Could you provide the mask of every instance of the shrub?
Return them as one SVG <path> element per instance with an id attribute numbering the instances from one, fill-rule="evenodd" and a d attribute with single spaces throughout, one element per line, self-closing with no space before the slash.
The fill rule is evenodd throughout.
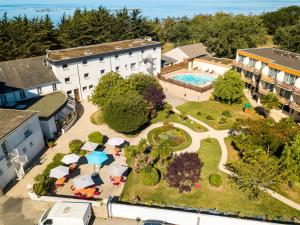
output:
<path id="1" fill-rule="evenodd" d="M 80 149 L 83 144 L 83 142 L 82 141 L 78 139 L 76 139 L 72 140 L 69 144 L 69 148 L 71 152 L 76 154 L 80 154 L 81 149 L 80 151 Z"/>
<path id="2" fill-rule="evenodd" d="M 55 179 L 54 178 L 50 178 L 49 177 L 45 178 L 46 179 L 40 181 L 40 182 L 34 184 L 33 187 L 34 192 L 38 195 L 41 196 L 47 195 L 51 190 L 55 182 Z"/>
<path id="3" fill-rule="evenodd" d="M 131 133 L 137 131 L 143 125 L 149 121 L 149 108 L 147 103 L 141 95 L 134 91 L 130 91 L 124 94 L 117 94 L 113 97 L 109 99 L 104 108 L 103 112 L 103 116 L 106 123 L 113 129 L 119 132 L 127 133 Z"/>
<path id="4" fill-rule="evenodd" d="M 219 120 L 219 124 L 225 124 L 227 121 L 226 117 L 221 117 L 220 122 Z"/>
<path id="5" fill-rule="evenodd" d="M 199 111 L 195 114 L 197 115 L 201 115 L 203 114 Z"/>
<path id="6" fill-rule="evenodd" d="M 214 117 L 210 115 L 207 115 L 206 118 L 208 120 L 214 120 Z"/>
<path id="7" fill-rule="evenodd" d="M 131 159 L 131 158 L 135 157 L 138 151 L 136 146 L 135 146 L 130 145 L 126 146 L 124 150 L 125 156 L 127 159 Z"/>
<path id="8" fill-rule="evenodd" d="M 141 178 L 141 182 L 145 185 L 149 186 L 153 186 L 157 184 L 159 182 L 160 178 L 158 171 L 154 168 L 149 166 L 143 169 L 140 174 Z"/>
<path id="9" fill-rule="evenodd" d="M 88 140 L 91 142 L 97 143 L 101 145 L 105 144 L 104 143 L 104 136 L 99 132 L 93 132 L 88 135 Z"/>
<path id="10" fill-rule="evenodd" d="M 185 192 L 190 192 L 193 185 L 199 180 L 202 166 L 203 165 L 199 158 L 198 154 L 196 153 L 183 153 L 174 157 L 174 158 L 170 164 L 167 169 L 166 178 L 166 180 L 170 187 L 178 188 L 180 193 Z"/>
<path id="11" fill-rule="evenodd" d="M 209 182 L 211 186 L 218 187 L 222 185 L 222 179 L 220 175 L 215 173 L 211 174 L 210 174 L 209 178 Z"/>
<path id="12" fill-rule="evenodd" d="M 232 117 L 231 112 L 228 110 L 224 110 L 222 113 L 222 115 L 229 118 Z"/>
<path id="13" fill-rule="evenodd" d="M 184 120 L 188 119 L 187 113 L 185 111 L 181 111 L 180 113 L 180 117 Z"/>

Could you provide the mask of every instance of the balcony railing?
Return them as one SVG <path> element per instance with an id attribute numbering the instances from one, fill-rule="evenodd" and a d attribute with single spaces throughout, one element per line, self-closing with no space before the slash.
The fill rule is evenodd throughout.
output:
<path id="1" fill-rule="evenodd" d="M 289 107 L 293 109 L 298 112 L 300 112 L 300 104 L 299 104 L 295 102 L 291 102 L 289 105 Z"/>
<path id="2" fill-rule="evenodd" d="M 242 76 L 242 80 L 247 83 L 250 84 L 252 84 L 252 78 L 246 77 L 247 76 Z"/>
<path id="3" fill-rule="evenodd" d="M 275 78 L 270 77 L 265 75 L 263 75 L 261 76 L 261 80 L 262 80 L 266 82 L 271 84 L 275 84 L 276 82 Z"/>
<path id="4" fill-rule="evenodd" d="M 300 89 L 296 87 L 295 86 L 293 90 L 292 90 L 294 94 L 299 95 L 300 97 Z"/>
<path id="5" fill-rule="evenodd" d="M 294 86 L 280 81 L 278 80 L 276 80 L 275 85 L 286 90 L 291 91 L 294 89 Z"/>
<path id="6" fill-rule="evenodd" d="M 289 100 L 281 96 L 277 95 L 277 97 L 280 103 L 284 105 L 288 105 L 289 104 Z"/>
<path id="7" fill-rule="evenodd" d="M 261 74 L 261 71 L 256 69 L 257 68 L 251 67 L 240 62 L 234 61 L 233 62 L 233 66 L 244 69 L 245 70 L 253 73 L 259 75 Z"/>
<path id="8" fill-rule="evenodd" d="M 259 88 L 258 92 L 264 95 L 266 95 L 271 92 L 267 89 L 261 88 Z"/>

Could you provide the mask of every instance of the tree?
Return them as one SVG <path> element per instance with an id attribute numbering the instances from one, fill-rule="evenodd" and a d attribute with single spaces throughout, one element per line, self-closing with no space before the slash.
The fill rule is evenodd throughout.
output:
<path id="1" fill-rule="evenodd" d="M 100 108 L 103 108 L 107 102 L 113 94 L 115 90 L 115 88 L 121 86 L 124 80 L 118 73 L 114 72 L 109 72 L 101 77 L 98 84 L 95 89 L 94 91 L 91 99 L 93 103 L 94 104 Z"/>
<path id="2" fill-rule="evenodd" d="M 172 154 L 173 153 L 171 148 L 170 147 L 167 143 L 162 143 L 158 145 L 152 145 L 152 150 L 151 148 L 150 156 L 154 161 L 158 161 L 162 164 L 167 160 L 171 158 Z"/>
<path id="3" fill-rule="evenodd" d="M 113 98 L 109 98 L 103 109 L 103 116 L 106 123 L 113 129 L 119 132 L 126 133 L 130 133 L 136 131 L 149 120 L 148 118 L 149 112 L 148 107 L 146 102 L 141 95 L 134 91 L 130 91 L 124 94 L 116 94 Z"/>
<path id="4" fill-rule="evenodd" d="M 105 144 L 104 143 L 104 136 L 99 132 L 93 132 L 88 135 L 88 140 L 91 142 L 97 143 L 101 145 Z"/>
<path id="5" fill-rule="evenodd" d="M 170 187 L 178 188 L 180 193 L 185 192 L 190 192 L 192 187 L 200 178 L 201 169 L 203 164 L 202 164 L 197 153 L 181 153 L 183 154 L 176 155 L 170 164 L 167 169 L 167 174 L 166 172 L 165 178 Z"/>
<path id="6" fill-rule="evenodd" d="M 233 70 L 229 70 L 223 75 L 225 76 L 219 76 L 213 83 L 213 91 L 212 96 L 216 99 L 223 101 L 230 104 L 240 99 L 243 95 L 244 82 L 243 82 L 239 73 Z"/>
<path id="7" fill-rule="evenodd" d="M 164 105 L 164 101 L 166 97 L 162 89 L 157 87 L 158 86 L 151 85 L 147 87 L 143 93 L 144 98 L 156 109 L 162 109 Z"/>
<path id="8" fill-rule="evenodd" d="M 158 91 L 162 91 L 162 88 L 158 82 L 155 77 L 147 74 L 141 73 L 135 73 L 137 74 L 132 74 L 127 78 L 126 82 L 130 89 L 130 90 L 134 90 L 138 92 L 139 94 L 143 95 L 144 92 L 151 86 L 152 86 L 156 87 Z"/>
<path id="9" fill-rule="evenodd" d="M 300 53 L 300 18 L 298 22 L 296 25 L 281 28 L 277 30 L 273 38 L 275 44 L 279 45 L 279 47 L 285 50 L 297 53 Z"/>
<path id="10" fill-rule="evenodd" d="M 274 189 L 278 187 L 283 183 L 289 180 L 290 174 L 289 170 L 285 170 L 280 160 L 274 156 L 270 156 L 264 152 L 251 152 L 251 156 L 243 157 L 242 160 L 235 161 L 226 165 L 226 168 L 233 172 L 229 177 L 231 181 L 235 184 L 243 191 L 249 193 L 249 198 L 251 199 L 256 198 L 259 194 L 261 190 L 270 189 Z"/>
<path id="11" fill-rule="evenodd" d="M 297 24 L 300 18 L 300 7 L 295 5 L 294 6 L 284 7 L 277 10 L 273 12 L 269 12 L 262 15 L 261 17 L 267 29 L 269 34 L 273 35 L 276 33 L 277 29 L 281 29 L 283 27 L 291 26 Z"/>
<path id="12" fill-rule="evenodd" d="M 294 140 L 289 143 L 286 144 L 282 153 L 281 159 L 282 158 L 285 168 L 291 170 L 291 172 L 295 178 L 293 179 L 299 179 L 300 177 L 300 164 L 299 166 L 300 158 L 300 133 L 298 133 L 295 138 Z"/>
<path id="13" fill-rule="evenodd" d="M 280 105 L 280 103 L 275 93 L 271 92 L 264 96 L 262 96 L 261 101 L 262 105 L 266 107 L 269 111 L 271 109 L 278 108 Z"/>

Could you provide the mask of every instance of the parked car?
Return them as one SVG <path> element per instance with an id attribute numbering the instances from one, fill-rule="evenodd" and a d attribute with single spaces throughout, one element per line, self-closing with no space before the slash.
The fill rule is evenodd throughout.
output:
<path id="1" fill-rule="evenodd" d="M 148 220 L 144 221 L 142 225 L 174 225 L 176 224 L 171 224 L 164 221 L 154 220 Z"/>
<path id="2" fill-rule="evenodd" d="M 64 202 L 60 202 L 55 204 L 54 205 L 54 206 L 46 211 L 44 213 L 40 219 L 39 220 L 38 225 L 66 225 L 70 224 L 75 225 L 88 225 L 91 218 L 92 213 L 92 209 L 90 204 L 88 203 L 78 203 Z"/>

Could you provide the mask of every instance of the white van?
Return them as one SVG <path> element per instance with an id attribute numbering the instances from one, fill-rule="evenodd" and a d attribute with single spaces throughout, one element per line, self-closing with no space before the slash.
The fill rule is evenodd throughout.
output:
<path id="1" fill-rule="evenodd" d="M 46 211 L 39 220 L 38 225 L 66 225 L 70 224 L 75 225 L 88 225 L 91 218 L 92 211 L 90 203 L 60 202 L 58 203 L 57 203 L 51 208 Z"/>

